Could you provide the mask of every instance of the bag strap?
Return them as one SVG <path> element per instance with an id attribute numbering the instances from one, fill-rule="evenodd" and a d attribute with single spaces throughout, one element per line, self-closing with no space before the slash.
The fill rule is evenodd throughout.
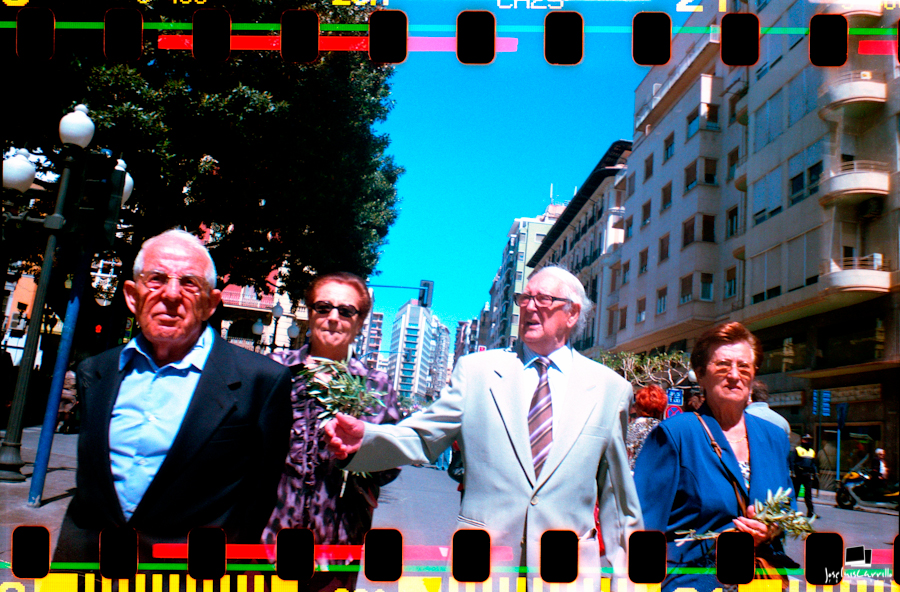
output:
<path id="1" fill-rule="evenodd" d="M 742 493 L 740 486 L 726 465 L 722 456 L 721 448 L 715 440 L 708 426 L 700 414 L 695 411 L 693 411 L 703 427 L 709 439 L 713 449 L 716 453 L 725 468 L 725 473 L 733 487 L 734 491 L 740 511 L 743 516 L 747 516 L 747 504 Z"/>

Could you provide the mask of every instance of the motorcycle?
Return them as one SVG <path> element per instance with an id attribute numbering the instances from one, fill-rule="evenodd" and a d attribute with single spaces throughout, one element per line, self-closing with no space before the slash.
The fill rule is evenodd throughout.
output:
<path id="1" fill-rule="evenodd" d="M 885 481 L 875 472 L 857 465 L 842 478 L 838 486 L 836 494 L 836 501 L 839 507 L 845 509 L 851 509 L 858 504 L 863 507 L 897 509 L 900 501 L 897 484 L 890 484 Z"/>

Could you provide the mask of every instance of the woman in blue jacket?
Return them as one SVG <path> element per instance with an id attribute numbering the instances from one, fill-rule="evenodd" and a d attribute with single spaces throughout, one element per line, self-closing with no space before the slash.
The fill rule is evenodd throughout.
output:
<path id="1" fill-rule="evenodd" d="M 644 518 L 645 529 L 663 531 L 666 536 L 668 569 L 715 567 L 715 540 L 690 541 L 678 546 L 676 531 L 694 530 L 698 533 L 734 529 L 751 534 L 759 554 L 763 555 L 779 532 L 754 519 L 753 501 L 766 501 L 767 493 L 791 487 L 787 462 L 790 442 L 784 432 L 775 425 L 744 412 L 750 393 L 750 385 L 762 360 L 762 348 L 759 340 L 740 323 L 733 322 L 713 327 L 701 336 L 692 352 L 691 365 L 706 396 L 706 402 L 697 413 L 680 414 L 661 423 L 648 437 L 636 463 L 634 476 Z M 669 574 L 663 584 L 663 592 L 683 587 L 708 592 L 722 586 L 713 574 Z M 737 499 L 738 491 L 748 507 L 748 515 L 743 516 Z M 720 446 L 721 459 L 715 450 L 710 437 Z"/>

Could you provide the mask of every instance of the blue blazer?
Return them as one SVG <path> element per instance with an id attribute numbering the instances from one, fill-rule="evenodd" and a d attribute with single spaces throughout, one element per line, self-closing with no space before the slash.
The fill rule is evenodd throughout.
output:
<path id="1" fill-rule="evenodd" d="M 699 533 L 725 530 L 733 527 L 732 520 L 741 514 L 733 487 L 726 471 L 736 479 L 749 504 L 757 500 L 765 502 L 768 492 L 791 487 L 788 467 L 789 441 L 784 431 L 773 424 L 744 412 L 750 455 L 750 489 L 746 489 L 737 459 L 721 428 L 708 406 L 704 405 L 699 412 L 722 451 L 722 462 L 717 456 L 701 423 L 693 413 L 680 414 L 662 422 L 648 436 L 636 462 L 634 477 L 643 514 L 645 529 L 662 531 L 666 534 L 668 567 L 714 567 L 714 540 L 689 542 L 679 546 L 672 542 L 677 538 L 676 531 L 693 529 Z M 664 591 L 687 587 L 705 592 L 721 586 L 713 575 L 677 574 L 668 576 L 662 585 Z"/>

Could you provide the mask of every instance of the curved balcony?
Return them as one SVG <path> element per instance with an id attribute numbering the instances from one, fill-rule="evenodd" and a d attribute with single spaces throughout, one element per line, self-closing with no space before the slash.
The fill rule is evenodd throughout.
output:
<path id="1" fill-rule="evenodd" d="M 865 70 L 843 73 L 820 87 L 818 103 L 820 116 L 824 119 L 832 118 L 835 114 L 842 113 L 845 117 L 856 118 L 865 117 L 887 101 L 887 86 L 883 72 Z"/>
<path id="2" fill-rule="evenodd" d="M 831 205 L 840 199 L 842 203 L 854 204 L 875 195 L 888 195 L 890 187 L 890 169 L 886 163 L 864 160 L 849 161 L 841 164 L 839 170 L 833 172 L 831 176 L 822 180 L 820 184 L 823 194 L 819 201 L 822 206 Z"/>
<path id="3" fill-rule="evenodd" d="M 855 257 L 823 261 L 819 280 L 827 291 L 840 292 L 870 292 L 885 293 L 891 290 L 891 266 L 890 261 L 885 260 L 881 254 L 873 254 L 862 257 Z"/>
<path id="4" fill-rule="evenodd" d="M 735 188 L 742 192 L 747 192 L 747 169 L 746 165 L 748 156 L 744 155 L 737 160 L 735 164 L 730 167 L 728 173 L 728 179 L 734 181 Z"/>
<path id="5" fill-rule="evenodd" d="M 883 0 L 843 0 L 840 2 L 825 4 L 824 14 L 840 14 L 846 17 L 850 27 L 857 27 L 880 20 L 884 12 L 884 4 Z"/>

